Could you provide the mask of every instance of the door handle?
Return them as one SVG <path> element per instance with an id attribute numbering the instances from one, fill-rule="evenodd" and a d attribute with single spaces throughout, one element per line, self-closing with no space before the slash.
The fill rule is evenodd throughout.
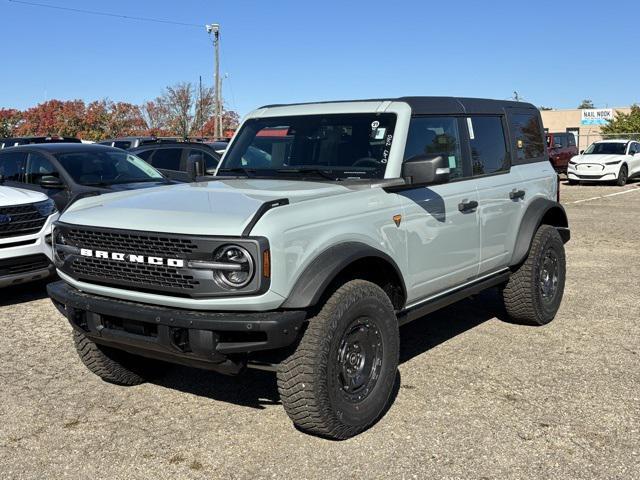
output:
<path id="1" fill-rule="evenodd" d="M 509 198 L 513 200 L 515 200 L 519 198 L 522 199 L 525 197 L 525 191 L 523 190 L 519 190 L 513 189 L 509 194 Z"/>
<path id="2" fill-rule="evenodd" d="M 459 211 L 465 213 L 470 212 L 474 210 L 478 207 L 478 202 L 476 201 L 465 201 L 463 200 L 458 206 Z"/>

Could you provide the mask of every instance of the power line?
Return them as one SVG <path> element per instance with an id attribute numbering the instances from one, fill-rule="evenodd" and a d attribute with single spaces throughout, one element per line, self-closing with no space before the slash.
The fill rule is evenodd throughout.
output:
<path id="1" fill-rule="evenodd" d="M 184 26 L 191 27 L 202 28 L 204 25 L 197 24 L 178 22 L 167 20 L 153 18 L 133 16 L 123 15 L 111 13 L 80 9 L 45 4 L 20 0 L 8 0 L 8 2 L 13 3 L 47 8 L 94 15 L 125 19 L 127 20 L 151 22 Z"/>

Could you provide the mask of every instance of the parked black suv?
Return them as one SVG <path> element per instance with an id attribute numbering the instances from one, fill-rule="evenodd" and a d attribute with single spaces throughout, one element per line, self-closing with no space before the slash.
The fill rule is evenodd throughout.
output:
<path id="1" fill-rule="evenodd" d="M 191 142 L 177 142 L 169 143 L 149 144 L 129 151 L 145 160 L 168 177 L 176 181 L 187 182 L 196 181 L 198 177 L 214 174 L 221 156 L 211 147 L 203 143 Z"/>
<path id="2" fill-rule="evenodd" d="M 24 188 L 42 192 L 54 200 L 58 209 L 62 211 L 68 204 L 81 197 L 114 191 L 125 190 L 156 186 L 171 183 L 168 179 L 141 159 L 125 151 L 116 148 L 92 144 L 60 143 L 20 146 L 0 151 L 0 175 L 5 185 Z"/>

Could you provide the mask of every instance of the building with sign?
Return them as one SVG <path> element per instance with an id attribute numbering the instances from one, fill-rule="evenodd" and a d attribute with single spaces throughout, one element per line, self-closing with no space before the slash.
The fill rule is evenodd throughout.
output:
<path id="1" fill-rule="evenodd" d="M 586 149 L 590 144 L 603 138 L 601 134 L 601 127 L 614 117 L 616 111 L 626 113 L 630 113 L 631 109 L 627 107 L 621 108 L 585 109 L 549 110 L 543 110 L 541 113 L 545 131 L 554 133 L 561 132 L 568 132 L 573 133 L 576 137 L 576 142 L 580 150 Z"/>

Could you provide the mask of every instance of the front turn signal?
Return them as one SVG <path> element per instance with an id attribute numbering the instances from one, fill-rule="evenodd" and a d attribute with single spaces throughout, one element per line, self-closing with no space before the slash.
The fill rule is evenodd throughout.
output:
<path id="1" fill-rule="evenodd" d="M 270 278 L 270 251 L 268 250 L 264 250 L 262 254 L 262 267 L 263 277 L 268 278 Z"/>

